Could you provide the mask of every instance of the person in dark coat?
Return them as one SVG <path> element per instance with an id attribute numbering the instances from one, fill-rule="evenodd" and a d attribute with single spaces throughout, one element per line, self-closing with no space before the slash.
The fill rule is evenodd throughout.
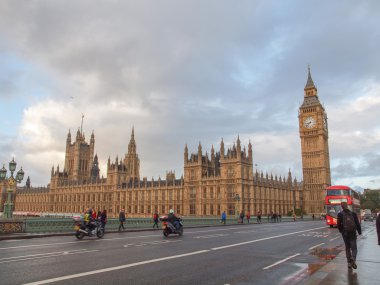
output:
<path id="1" fill-rule="evenodd" d="M 348 269 L 354 268 L 355 270 L 357 267 L 356 263 L 357 249 L 357 238 L 356 231 L 360 236 L 362 232 L 360 224 L 356 213 L 350 211 L 348 208 L 347 202 L 341 202 L 341 206 L 343 210 L 338 213 L 337 220 L 337 226 L 339 231 L 342 235 L 345 245 L 347 262 L 348 262 Z M 349 231 L 347 230 L 347 226 L 349 218 L 350 215 L 352 215 L 354 222 L 356 226 L 356 229 Z M 347 215 L 345 223 L 345 215 Z"/>
<path id="2" fill-rule="evenodd" d="M 119 227 L 118 231 L 120 232 L 121 230 L 122 227 L 124 232 L 125 229 L 124 224 L 124 223 L 126 220 L 125 213 L 124 209 L 122 209 L 119 214 Z"/>
<path id="3" fill-rule="evenodd" d="M 98 218 L 100 222 L 103 229 L 104 230 L 105 230 L 105 226 L 107 222 L 107 210 L 104 209 L 99 216 L 99 218 Z"/>
<path id="4" fill-rule="evenodd" d="M 378 245 L 380 245 L 380 211 L 377 215 L 376 224 L 377 233 L 378 239 Z"/>

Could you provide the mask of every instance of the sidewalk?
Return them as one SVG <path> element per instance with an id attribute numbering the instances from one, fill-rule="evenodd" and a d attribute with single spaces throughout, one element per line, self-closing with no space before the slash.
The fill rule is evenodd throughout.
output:
<path id="1" fill-rule="evenodd" d="M 358 248 L 358 253 L 356 262 L 357 264 L 357 269 L 347 269 L 347 262 L 344 250 L 333 260 L 328 263 L 316 272 L 310 276 L 308 280 L 299 284 L 302 285 L 348 285 L 346 284 L 355 285 L 371 285 L 380 284 L 380 247 L 377 242 L 377 238 L 376 227 L 372 227 L 360 237 L 357 242 Z"/>

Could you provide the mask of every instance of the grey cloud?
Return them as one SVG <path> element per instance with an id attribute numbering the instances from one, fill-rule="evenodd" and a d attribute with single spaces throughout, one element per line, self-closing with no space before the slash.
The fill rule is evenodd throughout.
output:
<path id="1" fill-rule="evenodd" d="M 321 3 L 317 1 L 280 3 L 272 1 L 261 3 L 242 1 L 235 3 L 215 1 L 166 1 L 143 3 L 122 1 L 110 2 L 75 1 L 53 2 L 49 1 L 27 2 L 11 1 L 0 3 L 0 34 L 4 40 L 0 44 L 1 49 L 11 48 L 12 52 L 50 72 L 57 85 L 51 87 L 49 96 L 62 105 L 72 95 L 73 112 L 78 113 L 78 123 L 72 118 L 45 118 L 43 122 L 51 131 L 55 146 L 64 151 L 64 138 L 68 128 L 75 132 L 80 120 L 80 114 L 84 111 L 86 133 L 95 129 L 97 153 L 102 160 L 126 153 L 131 127 L 135 126 L 143 176 L 156 176 L 165 170 L 175 168 L 177 174 L 182 173 L 182 157 L 184 144 L 188 143 L 195 151 L 199 140 L 207 150 L 222 137 L 235 137 L 239 134 L 251 134 L 251 140 L 259 133 L 266 132 L 281 136 L 291 132 L 295 137 L 290 146 L 271 141 L 272 146 L 259 149 L 258 157 L 263 168 L 284 169 L 300 167 L 300 150 L 298 132 L 297 110 L 303 99 L 303 90 L 307 77 L 307 63 L 311 64 L 313 78 L 331 120 L 330 131 L 338 133 L 340 127 L 332 114 L 347 100 L 351 100 L 360 93 L 360 86 L 368 80 L 379 83 L 377 47 L 379 40 L 378 2 Z M 365 132 L 373 130 L 371 122 L 376 111 L 374 106 L 358 119 L 349 118 L 350 125 Z M 338 142 L 339 135 L 332 136 L 336 141 L 330 141 L 332 160 L 349 155 Z M 114 101 L 123 111 L 108 113 L 100 108 Z M 356 173 L 349 165 L 343 164 L 333 171 L 339 177 L 343 177 L 345 170 Z M 135 114 L 124 106 L 141 110 L 143 114 Z M 273 151 L 278 158 L 270 156 Z"/>

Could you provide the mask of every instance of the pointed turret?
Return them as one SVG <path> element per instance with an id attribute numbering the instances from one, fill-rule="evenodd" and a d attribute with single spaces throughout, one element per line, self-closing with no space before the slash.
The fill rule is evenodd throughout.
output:
<path id="1" fill-rule="evenodd" d="M 252 149 L 252 145 L 250 141 L 249 140 L 248 149 L 248 158 L 251 163 L 253 160 Z"/>
<path id="2" fill-rule="evenodd" d="M 310 66 L 308 66 L 308 77 L 307 82 L 304 89 L 306 90 L 307 89 L 315 88 L 316 90 L 316 88 L 313 81 L 310 70 Z"/>
<path id="3" fill-rule="evenodd" d="M 128 154 L 136 154 L 136 144 L 134 136 L 134 125 L 132 128 L 131 138 L 128 146 Z"/>
<path id="4" fill-rule="evenodd" d="M 80 129 L 78 128 L 76 136 L 76 142 L 77 142 L 81 140 L 81 136 Z"/>
<path id="5" fill-rule="evenodd" d="M 90 144 L 94 144 L 95 142 L 94 134 L 94 130 L 93 130 L 91 135 Z"/>
<path id="6" fill-rule="evenodd" d="M 215 160 L 215 153 L 213 145 L 212 144 L 211 153 L 211 161 L 214 162 Z"/>
<path id="7" fill-rule="evenodd" d="M 186 143 L 184 151 L 184 164 L 187 164 L 188 160 L 188 148 Z"/>
<path id="8" fill-rule="evenodd" d="M 225 152 L 223 138 L 221 140 L 220 149 L 220 153 L 221 159 L 224 159 Z"/>
<path id="9" fill-rule="evenodd" d="M 31 184 L 30 177 L 29 175 L 26 181 L 26 188 L 30 188 Z"/>
<path id="10" fill-rule="evenodd" d="M 70 129 L 67 136 L 67 139 L 66 144 L 69 145 L 71 144 L 71 134 Z"/>
<path id="11" fill-rule="evenodd" d="M 201 142 L 199 142 L 198 149 L 198 163 L 201 163 L 202 161 L 202 149 Z"/>

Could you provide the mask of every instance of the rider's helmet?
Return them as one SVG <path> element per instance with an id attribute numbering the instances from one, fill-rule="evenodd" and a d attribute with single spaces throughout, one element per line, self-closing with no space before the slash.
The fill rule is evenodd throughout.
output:
<path id="1" fill-rule="evenodd" d="M 170 209 L 169 212 L 170 214 L 174 214 L 174 210 L 172 209 Z"/>

